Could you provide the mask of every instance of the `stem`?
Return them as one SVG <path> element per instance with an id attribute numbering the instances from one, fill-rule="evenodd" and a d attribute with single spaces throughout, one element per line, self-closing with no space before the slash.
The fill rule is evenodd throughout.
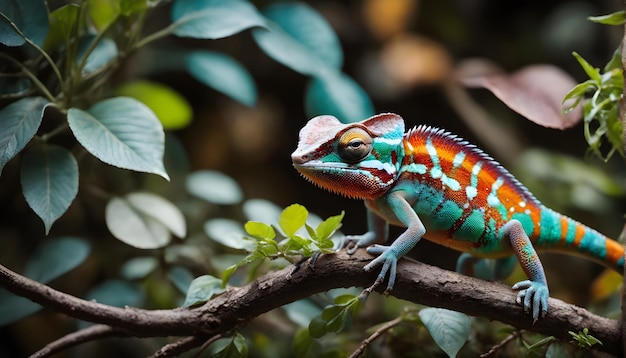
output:
<path id="1" fill-rule="evenodd" d="M 152 42 L 168 36 L 172 34 L 175 27 L 173 23 L 167 27 L 153 33 L 136 42 L 131 48 L 131 52 L 132 51 L 136 50 Z"/>
<path id="2" fill-rule="evenodd" d="M 4 53 L 0 52 L 0 58 L 6 59 L 10 61 L 19 67 L 24 74 L 31 80 L 44 95 L 46 98 L 52 102 L 56 102 L 56 99 L 42 82 L 25 66 L 23 64 L 12 57 Z M 1 13 L 0 14 L 1 16 L 5 16 Z"/>

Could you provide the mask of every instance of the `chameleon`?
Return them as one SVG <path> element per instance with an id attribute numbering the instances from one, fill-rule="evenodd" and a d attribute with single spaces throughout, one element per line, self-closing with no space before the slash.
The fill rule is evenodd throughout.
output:
<path id="1" fill-rule="evenodd" d="M 375 258 L 363 268 L 367 271 L 382 266 L 375 283 L 382 283 L 388 277 L 387 293 L 392 290 L 395 282 L 397 262 L 423 238 L 462 252 L 456 270 L 471 275 L 475 263 L 483 259 L 496 259 L 496 270 L 509 275 L 517 260 L 529 279 L 514 284 L 512 288 L 518 291 L 516 301 L 536 321 L 547 314 L 549 291 L 545 273 L 537 251 L 554 251 L 578 255 L 598 262 L 623 274 L 624 266 L 624 250 L 621 244 L 582 224 L 545 206 L 508 171 L 479 148 L 453 134 L 431 126 L 419 125 L 405 132 L 405 122 L 401 116 L 391 113 L 381 113 L 359 122 L 343 124 L 335 116 L 325 115 L 314 117 L 300 130 L 297 148 L 291 155 L 293 166 L 306 179 L 325 190 L 351 198 L 363 200 L 367 210 L 367 232 L 361 235 L 346 236 L 343 244 L 350 255 L 363 246 Z M 387 246 L 390 224 L 407 228 Z"/>

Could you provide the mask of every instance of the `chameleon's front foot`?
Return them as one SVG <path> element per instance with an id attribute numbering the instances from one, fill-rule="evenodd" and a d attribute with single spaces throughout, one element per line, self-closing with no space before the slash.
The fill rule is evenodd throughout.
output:
<path id="1" fill-rule="evenodd" d="M 388 294 L 394 287 L 397 267 L 397 262 L 400 255 L 390 246 L 378 245 L 374 245 L 367 248 L 367 252 L 372 255 L 379 255 L 363 268 L 365 271 L 369 271 L 377 266 L 382 265 L 381 270 L 373 286 L 373 287 L 377 286 L 384 281 L 388 271 L 389 273 L 389 277 L 387 287 L 384 292 L 384 294 Z"/>
<path id="2" fill-rule="evenodd" d="M 367 246 L 375 240 L 375 232 L 368 232 L 361 235 L 349 235 L 344 238 L 343 246 L 346 250 L 346 252 L 350 255 L 354 254 L 358 248 Z"/>
<path id="3" fill-rule="evenodd" d="M 516 290 L 519 290 L 516 301 L 518 304 L 522 304 L 526 313 L 530 312 L 533 319 L 533 323 L 537 321 L 540 317 L 542 318 L 546 316 L 548 309 L 548 305 L 549 291 L 547 286 L 543 283 L 526 280 L 515 284 L 512 288 Z"/>

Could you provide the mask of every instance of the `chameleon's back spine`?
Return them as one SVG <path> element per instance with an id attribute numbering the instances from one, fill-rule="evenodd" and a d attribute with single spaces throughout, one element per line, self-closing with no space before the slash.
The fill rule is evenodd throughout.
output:
<path id="1" fill-rule="evenodd" d="M 535 246 L 540 250 L 553 251 L 563 251 L 575 255 L 581 256 L 599 263 L 615 270 L 621 274 L 624 270 L 624 249 L 623 245 L 609 238 L 595 230 L 577 221 L 543 206 L 541 211 L 541 215 L 539 235 L 532 238 Z"/>

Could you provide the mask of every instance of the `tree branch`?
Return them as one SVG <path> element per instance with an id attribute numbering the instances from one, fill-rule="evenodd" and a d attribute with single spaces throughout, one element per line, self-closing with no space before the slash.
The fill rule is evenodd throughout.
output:
<path id="1" fill-rule="evenodd" d="M 59 339 L 48 344 L 43 348 L 29 357 L 32 358 L 37 358 L 46 357 L 84 343 L 95 340 L 113 337 L 124 337 L 129 335 L 127 333 L 119 329 L 106 325 L 94 325 L 89 327 L 64 336 Z"/>
<path id="2" fill-rule="evenodd" d="M 362 267 L 373 258 L 364 251 L 360 250 L 350 257 L 344 252 L 320 257 L 312 271 L 306 265 L 287 279 L 292 267 L 269 273 L 243 287 L 231 288 L 200 307 L 190 309 L 178 308 L 170 310 L 147 310 L 132 308 L 118 308 L 87 301 L 65 294 L 21 276 L 0 265 L 0 285 L 16 294 L 26 297 L 44 306 L 77 318 L 107 325 L 123 330 L 130 336 L 144 337 L 153 336 L 203 336 L 208 337 L 228 332 L 262 314 L 283 305 L 333 288 L 354 286 L 367 287 L 373 283 L 378 272 L 365 272 Z M 506 323 L 510 325 L 567 340 L 571 339 L 568 331 L 580 332 L 585 328 L 604 344 L 596 348 L 621 357 L 620 325 L 618 321 L 595 315 L 582 308 L 550 298 L 548 315 L 533 325 L 532 320 L 515 301 L 516 293 L 505 285 L 465 276 L 421 263 L 404 259 L 399 262 L 395 287 L 391 294 L 399 298 L 430 306 L 445 308 Z"/>

